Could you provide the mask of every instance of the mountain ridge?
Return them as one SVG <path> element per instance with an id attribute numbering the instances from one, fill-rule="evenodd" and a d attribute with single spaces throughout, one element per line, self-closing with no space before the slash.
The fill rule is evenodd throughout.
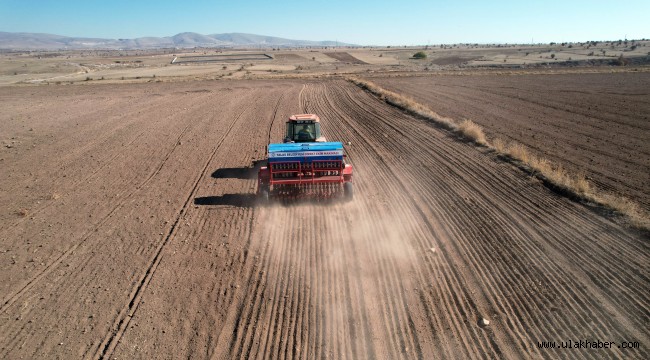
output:
<path id="1" fill-rule="evenodd" d="M 140 49 L 173 48 L 218 47 L 224 48 L 269 46 L 276 47 L 309 47 L 338 46 L 355 46 L 357 45 L 333 41 L 298 40 L 262 35 L 243 33 L 226 33 L 205 35 L 193 32 L 183 32 L 172 36 L 162 37 L 142 37 L 130 39 L 113 39 L 86 37 L 71 37 L 53 34 L 43 33 L 9 32 L 0 32 L 0 49 L 9 50 L 81 50 L 96 49 L 115 50 L 119 49 L 128 50 Z"/>

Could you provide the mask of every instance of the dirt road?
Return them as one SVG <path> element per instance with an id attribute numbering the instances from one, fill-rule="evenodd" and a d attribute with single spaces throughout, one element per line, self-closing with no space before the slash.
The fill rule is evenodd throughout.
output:
<path id="1" fill-rule="evenodd" d="M 206 81 L 168 84 L 0 88 L 0 140 L 13 146 L 1 149 L 0 213 L 0 357 L 5 358 L 308 358 L 539 358 L 648 357 L 649 252 L 647 238 L 583 205 L 565 199 L 489 153 L 457 140 L 454 136 L 403 114 L 344 81 Z M 255 204 L 254 162 L 264 158 L 266 143 L 281 139 L 286 116 L 302 112 L 319 113 L 327 138 L 344 141 L 355 170 L 355 200 L 351 203 L 260 207 Z M 538 341 L 638 341 L 637 349 L 540 349 Z"/>

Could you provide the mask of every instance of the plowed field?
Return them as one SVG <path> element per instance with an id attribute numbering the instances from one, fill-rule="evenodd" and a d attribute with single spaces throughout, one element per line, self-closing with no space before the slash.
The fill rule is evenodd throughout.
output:
<path id="1" fill-rule="evenodd" d="M 559 196 L 519 170 L 437 128 L 402 113 L 345 81 L 205 81 L 178 83 L 0 88 L 0 141 L 10 146 L 0 149 L 0 297 L 0 358 L 93 358 L 97 359 L 168 358 L 350 358 L 585 358 L 618 357 L 647 358 L 649 345 L 650 257 L 647 238 L 588 207 Z M 254 162 L 265 158 L 265 145 L 281 139 L 287 115 L 304 112 L 320 114 L 327 138 L 346 142 L 348 158 L 355 168 L 355 199 L 351 203 L 256 206 Z M 585 341 L 638 342 L 638 349 L 539 349 L 538 341 Z"/>
<path id="2" fill-rule="evenodd" d="M 469 118 L 482 126 L 491 138 L 500 137 L 507 141 L 513 140 L 525 145 L 539 155 L 560 164 L 573 173 L 584 173 L 592 183 L 601 190 L 631 199 L 650 211 L 650 122 L 650 72 L 624 72 L 617 73 L 516 75 L 512 76 L 487 75 L 477 76 L 436 76 L 400 78 L 378 78 L 372 80 L 383 87 L 411 97 L 442 115 L 458 119 Z"/>

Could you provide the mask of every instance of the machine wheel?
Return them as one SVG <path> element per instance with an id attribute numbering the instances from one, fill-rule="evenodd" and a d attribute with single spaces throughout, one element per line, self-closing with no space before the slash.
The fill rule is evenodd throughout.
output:
<path id="1" fill-rule="evenodd" d="M 345 200 L 347 200 L 348 201 L 353 199 L 353 184 L 350 182 L 345 182 L 343 185 L 344 196 Z"/>
<path id="2" fill-rule="evenodd" d="M 262 205 L 266 205 L 270 203 L 270 189 L 266 188 L 262 189 L 258 192 L 258 197 L 259 201 Z"/>

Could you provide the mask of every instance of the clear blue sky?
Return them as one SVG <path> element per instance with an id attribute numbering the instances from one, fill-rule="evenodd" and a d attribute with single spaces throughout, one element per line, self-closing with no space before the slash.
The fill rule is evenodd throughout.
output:
<path id="1" fill-rule="evenodd" d="M 71 36 L 111 38 L 131 38 L 147 36 L 171 36 L 181 32 L 195 32 L 203 34 L 242 32 L 305 40 L 333 40 L 364 45 L 402 45 L 475 42 L 482 43 L 504 43 L 551 42 L 605 40 L 650 38 L 650 0 L 607 1 L 595 0 L 531 0 L 453 1 L 425 0 L 293 1 L 244 1 L 160 0 L 156 1 L 124 0 L 83 1 L 75 0 L 0 0 L 0 31 L 17 32 L 37 32 Z"/>

